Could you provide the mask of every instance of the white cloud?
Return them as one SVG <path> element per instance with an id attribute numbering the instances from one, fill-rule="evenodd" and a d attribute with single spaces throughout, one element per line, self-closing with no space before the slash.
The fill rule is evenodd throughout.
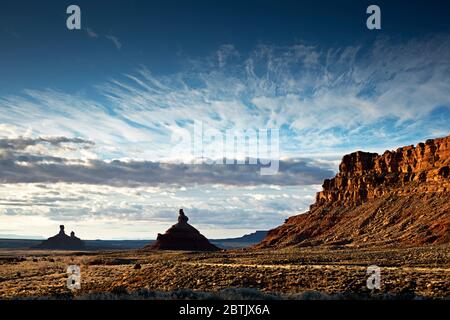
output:
<path id="1" fill-rule="evenodd" d="M 81 93 L 70 94 L 57 90 L 26 90 L 21 94 L 0 97 L 0 139 L 34 139 L 51 136 L 77 138 L 96 142 L 92 147 L 80 148 L 31 145 L 13 155 L 26 155 L 30 158 L 15 159 L 25 164 L 41 161 L 31 172 L 48 178 L 58 167 L 57 177 L 66 177 L 63 184 L 44 184 L 49 181 L 41 178 L 42 188 L 33 183 L 0 185 L 0 205 L 2 225 L 15 217 L 26 222 L 26 216 L 40 217 L 39 223 L 47 229 L 65 219 L 75 219 L 87 237 L 94 237 L 96 227 L 103 221 L 102 232 L 112 236 L 121 234 L 120 224 L 128 220 L 137 237 L 160 232 L 172 223 L 179 207 L 188 207 L 193 224 L 196 220 L 212 236 L 216 230 L 238 230 L 242 221 L 249 223 L 241 228 L 265 228 L 277 225 L 287 216 L 304 211 L 313 200 L 319 177 L 303 180 L 306 168 L 291 162 L 296 158 L 310 158 L 307 163 L 311 168 L 335 169 L 339 158 L 345 153 L 358 149 L 377 152 L 422 140 L 431 136 L 448 134 L 450 95 L 450 38 L 445 35 L 402 42 L 379 38 L 371 47 L 352 46 L 340 48 L 324 48 L 302 44 L 280 47 L 262 45 L 248 54 L 241 53 L 232 45 L 224 45 L 210 57 L 191 61 L 185 69 L 171 75 L 157 76 L 143 68 L 97 85 L 97 93 L 108 101 L 101 102 Z M 241 130 L 281 127 L 281 158 L 285 160 L 285 182 L 267 181 L 263 185 L 240 172 L 236 175 L 218 168 L 191 176 L 180 166 L 163 165 L 156 175 L 151 169 L 151 164 L 172 163 L 176 160 L 189 160 L 185 153 L 172 155 L 173 135 L 191 129 L 194 120 L 202 121 L 206 126 L 223 131 L 229 129 Z M 177 182 L 176 178 L 188 183 L 182 192 L 169 185 L 157 186 L 154 181 Z M 126 187 L 125 179 L 130 177 L 145 184 Z M 11 150 L 2 148 L 0 157 L 11 160 Z M 109 187 L 113 178 L 127 188 Z M 113 36 L 110 40 L 119 50 L 122 44 Z M 148 221 L 149 228 L 144 231 L 139 221 Z M 192 184 L 196 178 L 205 183 L 201 186 Z M 246 179 L 249 185 L 239 185 L 238 180 Z M 18 172 L 3 170 L 2 176 Z M 140 165 L 149 166 L 142 171 L 135 169 Z M 162 224 L 153 228 L 154 221 Z M 112 159 L 122 159 L 113 164 Z M 63 165 L 55 166 L 61 160 Z"/>
<path id="2" fill-rule="evenodd" d="M 194 187 L 184 191 L 177 187 L 170 188 L 146 187 L 132 188 L 59 183 L 53 184 L 16 184 L 0 185 L 0 221 L 6 228 L 6 223 L 13 221 L 3 232 L 13 234 L 24 234 L 47 237 L 56 231 L 59 224 L 64 223 L 77 232 L 79 236 L 89 239 L 119 237 L 150 238 L 155 238 L 157 233 L 162 232 L 175 222 L 179 208 L 184 208 L 191 222 L 210 237 L 221 238 L 224 234 L 238 236 L 249 230 L 266 229 L 281 223 L 288 216 L 304 211 L 308 206 L 308 202 L 297 199 L 315 191 L 317 187 L 287 187 L 279 191 L 268 187 L 260 187 L 251 194 L 246 193 L 244 188 L 230 189 L 226 190 L 204 187 Z M 127 229 L 122 227 L 127 223 Z M 29 221 L 36 221 L 31 225 Z"/>
<path id="3" fill-rule="evenodd" d="M 445 58 L 450 52 L 450 40 L 447 36 L 401 43 L 394 43 L 384 39 L 378 40 L 373 47 L 362 49 L 357 47 L 326 49 L 301 44 L 288 47 L 261 46 L 245 57 L 230 45 L 221 47 L 218 52 L 222 64 L 232 56 L 225 69 L 206 61 L 194 62 L 190 69 L 171 75 L 156 77 L 147 70 L 142 69 L 97 86 L 98 92 L 108 100 L 107 104 L 100 103 L 80 94 L 69 94 L 54 90 L 26 90 L 23 95 L 0 98 L 0 106 L 7 112 L 0 114 L 0 122 L 23 132 L 32 130 L 34 136 L 48 135 L 77 136 L 88 139 L 94 136 L 102 158 L 127 158 L 151 160 L 171 160 L 172 137 L 178 132 L 192 129 L 193 120 L 201 121 L 207 126 L 221 130 L 232 129 L 241 130 L 284 126 L 281 149 L 282 157 L 335 151 L 339 155 L 342 149 L 360 148 L 360 140 L 370 147 L 377 147 L 380 151 L 402 131 L 402 136 L 414 135 L 415 139 L 419 130 L 424 138 L 436 132 L 445 132 L 445 121 L 431 123 L 426 119 L 436 107 L 449 107 L 449 61 Z"/>
<path id="4" fill-rule="evenodd" d="M 199 184 L 250 185 L 276 184 L 283 185 L 307 185 L 320 182 L 324 178 L 333 174 L 329 168 L 323 169 L 310 159 L 289 159 L 279 161 L 279 169 L 277 175 L 260 175 L 262 165 L 257 164 L 252 165 L 246 164 L 235 165 L 215 164 L 185 164 L 127 160 L 121 160 L 105 161 L 91 157 L 97 155 L 90 150 L 96 145 L 91 141 L 78 138 L 54 137 L 42 137 L 34 139 L 26 138 L 6 139 L 0 139 L 0 171 L 4 172 L 0 178 L 0 183 L 43 182 L 68 182 L 92 184 L 117 185 L 188 185 Z"/>

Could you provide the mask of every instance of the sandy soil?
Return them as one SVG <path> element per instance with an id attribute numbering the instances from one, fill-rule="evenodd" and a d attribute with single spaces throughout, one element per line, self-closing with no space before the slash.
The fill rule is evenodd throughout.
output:
<path id="1" fill-rule="evenodd" d="M 367 273 L 367 266 L 374 265 L 381 267 L 381 289 L 374 292 L 440 298 L 450 297 L 450 245 L 429 247 L 398 249 L 377 248 L 373 249 L 339 248 L 301 248 L 272 251 L 268 250 L 240 250 L 211 253 L 185 252 L 144 252 L 138 251 L 104 252 L 81 252 L 0 250 L 0 298 L 56 296 L 70 294 L 70 290 L 66 286 L 67 275 L 66 270 L 69 265 L 79 265 L 81 269 L 81 289 L 73 292 L 76 297 L 101 292 L 131 291 L 145 289 L 165 292 L 180 289 L 188 289 L 205 292 L 216 292 L 228 288 L 254 288 L 264 293 L 275 293 L 287 296 L 313 290 L 329 294 L 344 293 L 366 294 L 370 292 L 366 287 Z"/>

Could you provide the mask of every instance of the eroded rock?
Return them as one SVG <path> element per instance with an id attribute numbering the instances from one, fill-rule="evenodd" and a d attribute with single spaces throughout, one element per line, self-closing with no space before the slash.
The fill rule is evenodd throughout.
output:
<path id="1" fill-rule="evenodd" d="M 85 245 L 83 241 L 75 236 L 75 234 L 72 230 L 70 236 L 66 235 L 64 229 L 65 229 L 64 225 L 60 225 L 60 232 L 54 236 L 49 238 L 35 247 L 41 249 L 69 250 L 81 250 L 85 249 Z"/>
<path id="2" fill-rule="evenodd" d="M 179 210 L 178 223 L 174 225 L 165 232 L 165 234 L 158 234 L 157 241 L 153 244 L 146 247 L 144 249 L 157 250 L 176 250 L 209 251 L 215 251 L 220 249 L 209 242 L 207 238 L 206 238 L 195 228 L 186 222 L 190 219 L 184 214 L 183 208 Z"/>
<path id="3" fill-rule="evenodd" d="M 323 190 L 316 195 L 316 201 L 306 213 L 291 217 L 281 226 L 270 231 L 258 247 L 282 247 L 294 245 L 304 246 L 325 244 L 336 245 L 416 245 L 450 243 L 450 136 L 428 140 L 415 146 L 406 146 L 393 151 L 387 151 L 382 155 L 360 151 L 344 156 L 335 177 L 324 181 Z"/>

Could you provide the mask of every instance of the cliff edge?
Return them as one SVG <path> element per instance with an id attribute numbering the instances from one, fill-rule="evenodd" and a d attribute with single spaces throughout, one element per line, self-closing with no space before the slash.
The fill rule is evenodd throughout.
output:
<path id="1" fill-rule="evenodd" d="M 394 151 L 387 151 L 382 155 L 359 151 L 344 156 L 335 177 L 324 181 L 322 191 L 317 193 L 315 202 L 306 213 L 291 217 L 281 226 L 270 231 L 267 236 L 257 247 L 262 248 L 270 247 L 303 246 L 328 244 L 333 245 L 415 245 L 450 243 L 450 136 L 442 138 L 431 139 L 413 146 L 401 147 Z"/>

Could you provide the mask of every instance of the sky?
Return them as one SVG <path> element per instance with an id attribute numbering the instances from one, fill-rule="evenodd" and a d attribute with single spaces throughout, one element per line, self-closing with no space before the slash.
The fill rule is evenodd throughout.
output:
<path id="1" fill-rule="evenodd" d="M 244 1 L 166 1 L 7 1 L 0 3 L 0 237 L 47 237 L 56 233 L 61 223 L 84 239 L 152 239 L 176 222 L 178 209 L 183 208 L 194 226 L 209 238 L 235 237 L 257 230 L 268 230 L 281 224 L 287 217 L 307 211 L 324 179 L 335 175 L 342 155 L 359 150 L 382 153 L 386 150 L 449 134 L 450 106 L 450 3 L 446 1 Z M 222 164 L 221 139 L 228 132 L 254 132 L 260 140 L 268 131 L 268 141 L 277 135 L 276 174 L 262 175 L 264 155 L 256 164 Z M 68 30 L 66 9 L 71 3 L 81 7 L 81 30 Z M 366 8 L 375 3 L 381 8 L 381 30 L 368 30 Z M 208 134 L 201 142 L 207 150 L 208 163 L 198 162 L 196 131 L 199 123 Z M 235 152 L 234 159 L 244 160 L 249 154 Z"/>

